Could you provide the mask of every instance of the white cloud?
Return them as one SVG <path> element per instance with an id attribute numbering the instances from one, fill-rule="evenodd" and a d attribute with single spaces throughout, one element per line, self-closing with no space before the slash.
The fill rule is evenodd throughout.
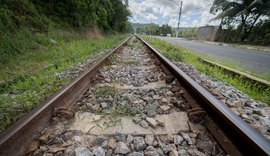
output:
<path id="1" fill-rule="evenodd" d="M 154 15 L 149 13 L 145 16 L 144 17 L 144 18 L 152 22 L 154 22 L 152 21 L 157 19 L 158 18 Z"/>
<path id="2" fill-rule="evenodd" d="M 215 16 L 207 12 L 203 12 L 197 19 L 193 20 L 191 26 L 195 27 L 207 25 L 218 25 L 220 24 L 220 20 L 212 21 L 211 19 L 215 18 L 213 17 Z"/>
<path id="3" fill-rule="evenodd" d="M 169 25 L 173 27 L 177 27 L 178 21 L 177 19 L 170 19 L 168 23 Z"/>
<path id="4" fill-rule="evenodd" d="M 172 1 L 166 0 L 143 0 L 139 1 L 133 0 L 129 0 L 129 7 L 131 11 L 133 16 L 130 20 L 132 22 L 147 23 L 154 22 L 158 24 L 168 23 L 168 24 L 176 28 L 178 21 L 179 6 Z M 182 14 L 180 26 L 184 27 L 193 26 L 213 25 L 217 25 L 220 23 L 217 21 L 210 21 L 214 16 L 209 13 L 210 8 L 213 0 L 183 0 Z M 175 0 L 179 5 L 181 0 Z"/>

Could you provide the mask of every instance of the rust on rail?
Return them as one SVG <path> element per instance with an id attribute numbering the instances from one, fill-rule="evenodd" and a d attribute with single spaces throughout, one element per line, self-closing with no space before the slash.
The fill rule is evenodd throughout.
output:
<path id="1" fill-rule="evenodd" d="M 90 84 L 90 78 L 95 75 L 96 71 L 105 63 L 110 55 L 115 52 L 119 50 L 131 37 L 127 39 L 99 60 L 99 61 L 84 72 L 74 79 L 71 82 L 64 86 L 57 92 L 51 96 L 45 101 L 38 106 L 37 108 L 32 110 L 16 123 L 12 126 L 0 134 L 0 155 L 23 155 L 26 149 L 39 135 L 53 115 L 53 109 L 63 107 L 72 107 L 75 103 L 83 94 L 88 88 Z"/>
<path id="2" fill-rule="evenodd" d="M 226 135 L 234 144 L 237 150 L 233 151 L 229 150 L 235 154 L 234 152 L 238 153 L 240 151 L 244 155 L 270 155 L 270 142 L 256 130 L 248 124 L 226 106 L 223 104 L 211 94 L 181 70 L 174 64 L 169 60 L 162 55 L 159 51 L 154 48 L 148 43 L 141 38 L 142 37 L 137 36 L 145 45 L 151 49 L 156 56 L 164 65 L 174 75 L 193 98 L 198 103 L 209 113 L 215 122 Z"/>

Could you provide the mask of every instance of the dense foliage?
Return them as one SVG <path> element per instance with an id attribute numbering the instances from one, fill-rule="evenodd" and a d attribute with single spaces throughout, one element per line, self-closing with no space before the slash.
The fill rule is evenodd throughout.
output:
<path id="1" fill-rule="evenodd" d="M 154 35 L 161 35 L 166 36 L 168 34 L 172 34 L 172 29 L 168 24 L 164 24 L 160 26 L 156 24 L 152 23 L 147 24 L 143 24 L 133 23 L 132 26 L 133 26 L 134 32 L 141 34 Z"/>
<path id="2" fill-rule="evenodd" d="M 129 31 L 131 27 L 128 22 L 128 18 L 131 14 L 127 8 L 128 1 L 126 0 L 124 4 L 121 0 L 48 0 L 1 0 L 0 7 L 0 64 L 4 62 L 4 58 L 36 48 L 45 40 L 46 44 L 49 39 L 43 37 L 45 36 L 54 30 L 59 29 L 86 30 L 92 27 L 96 27 L 103 32 L 124 32 Z"/>
<path id="3" fill-rule="evenodd" d="M 217 15 L 215 19 L 221 19 L 221 25 L 225 25 L 229 28 L 226 32 L 224 38 L 221 39 L 228 42 L 239 42 L 254 43 L 258 44 L 258 43 L 266 45 L 270 45 L 270 0 L 214 0 L 212 7 L 211 6 L 210 12 Z"/>

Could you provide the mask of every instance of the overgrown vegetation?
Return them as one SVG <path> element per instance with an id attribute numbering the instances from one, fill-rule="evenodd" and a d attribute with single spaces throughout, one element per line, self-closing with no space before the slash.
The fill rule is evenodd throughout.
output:
<path id="1" fill-rule="evenodd" d="M 221 21 L 220 27 L 225 25 L 228 29 L 223 32 L 224 36 L 219 39 L 219 41 L 231 42 L 238 43 L 247 43 L 265 45 L 270 45 L 270 1 L 268 0 L 214 0 L 213 4 L 210 10 L 210 13 L 218 15 L 213 19 L 220 19 Z"/>
<path id="2" fill-rule="evenodd" d="M 94 94 L 95 94 L 95 95 L 97 98 L 102 97 L 107 95 L 111 95 L 113 99 L 117 94 L 117 92 L 116 88 L 112 87 L 102 86 L 100 87 L 98 87 Z"/>
<path id="3" fill-rule="evenodd" d="M 139 65 L 140 63 L 138 60 L 130 59 L 127 60 L 123 63 L 130 65 Z"/>
<path id="4" fill-rule="evenodd" d="M 79 62 L 83 62 L 88 58 L 92 57 L 100 51 L 110 48 L 124 40 L 127 36 L 126 35 L 114 36 L 107 36 L 106 38 L 98 39 L 83 37 L 73 36 L 73 41 L 65 42 L 62 40 L 56 40 L 58 44 L 54 46 L 47 46 L 46 48 L 36 51 L 29 51 L 26 55 L 22 55 L 8 61 L 5 65 L 0 67 L 0 78 L 6 81 L 1 87 L 0 92 L 0 131 L 3 131 L 7 126 L 16 121 L 26 112 L 33 108 L 69 81 L 73 77 L 63 78 L 59 79 L 56 74 L 64 71 L 71 66 L 76 66 Z"/>
<path id="5" fill-rule="evenodd" d="M 152 23 L 148 24 L 132 23 L 133 28 L 135 33 L 150 35 L 159 35 L 166 36 L 168 34 L 172 34 L 173 32 L 171 26 L 167 25 L 169 24 L 164 24 L 160 26 L 156 24 Z"/>
<path id="6" fill-rule="evenodd" d="M 131 23 L 132 27 L 133 27 L 133 31 L 139 34 L 153 35 L 157 35 L 166 36 L 167 34 L 171 34 L 171 36 L 176 36 L 176 34 L 177 28 L 170 27 L 169 25 L 164 24 L 160 26 L 154 23 L 145 24 L 139 23 Z M 182 36 L 187 38 L 194 37 L 197 35 L 198 28 L 194 27 L 180 27 L 179 30 L 179 36 Z"/>
<path id="7" fill-rule="evenodd" d="M 32 109 L 65 84 L 71 80 L 71 76 L 58 77 L 59 73 L 65 72 L 68 69 L 73 68 L 81 62 L 96 55 L 100 51 L 111 48 L 125 39 L 128 36 L 119 34 L 124 33 L 131 29 L 128 19 L 130 13 L 127 7 L 129 1 L 115 0 L 59 0 L 55 1 L 39 0 L 2 0 L 0 4 L 0 132 L 16 121 L 26 112 Z M 102 38 L 102 34 L 107 37 Z"/>
<path id="8" fill-rule="evenodd" d="M 255 99 L 270 104 L 270 89 L 266 89 L 262 87 L 259 85 L 255 84 L 250 81 L 244 79 L 240 76 L 234 76 L 225 71 L 221 70 L 217 67 L 214 67 L 204 64 L 198 60 L 199 57 L 206 58 L 206 56 L 196 53 L 188 49 L 168 43 L 160 39 L 154 38 L 150 38 L 144 37 L 144 39 L 150 43 L 157 49 L 161 52 L 168 58 L 174 61 L 181 61 L 185 62 L 190 63 L 193 65 L 200 71 L 218 79 L 222 81 L 224 81 L 231 85 L 236 87 L 237 88 L 250 96 Z M 207 58 L 207 59 L 212 60 L 214 60 L 208 57 Z"/>
<path id="9" fill-rule="evenodd" d="M 110 56 L 109 59 L 112 63 L 113 62 L 120 64 L 134 65 L 138 65 L 140 62 L 138 60 L 132 59 L 124 59 L 120 57 L 119 57 L 115 54 L 114 54 Z"/>
<path id="10" fill-rule="evenodd" d="M 126 32 L 132 28 L 128 22 L 128 19 L 130 13 L 127 8 L 127 4 L 123 4 L 121 0 L 102 0 L 104 1 L 96 0 L 62 0 L 58 1 L 36 0 L 2 0 L 0 4 L 0 65 L 2 65 L 15 56 L 19 54 L 26 54 L 30 50 L 35 50 L 46 47 L 51 43 L 54 43 L 55 37 L 57 40 L 58 34 L 54 31 L 61 30 L 68 30 L 64 32 L 67 33 L 70 31 L 85 32 L 90 30 L 95 31 L 100 30 L 107 33 Z M 67 40 L 69 40 L 69 35 L 61 35 Z"/>

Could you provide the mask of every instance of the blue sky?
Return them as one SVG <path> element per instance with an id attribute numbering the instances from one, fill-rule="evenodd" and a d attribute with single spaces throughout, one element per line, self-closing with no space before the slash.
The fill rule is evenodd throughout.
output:
<path id="1" fill-rule="evenodd" d="M 130 19 L 131 22 L 138 23 L 155 23 L 160 25 L 163 24 L 168 24 L 173 27 L 177 26 L 180 1 L 180 0 L 143 0 L 129 0 L 129 8 L 132 13 L 132 17 Z M 197 27 L 207 25 L 218 25 L 220 21 L 209 21 L 215 16 L 211 14 L 210 15 L 209 10 L 213 0 L 183 0 L 182 12 L 181 21 L 180 27 Z"/>

